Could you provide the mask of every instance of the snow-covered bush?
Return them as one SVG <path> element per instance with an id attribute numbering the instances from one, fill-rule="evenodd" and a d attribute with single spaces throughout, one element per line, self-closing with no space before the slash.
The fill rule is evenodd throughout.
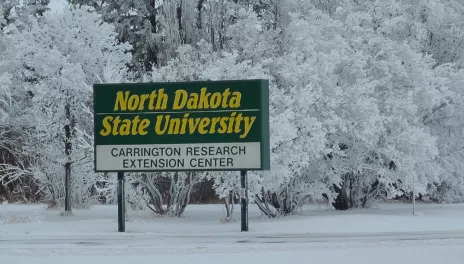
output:
<path id="1" fill-rule="evenodd" d="M 150 210 L 156 214 L 174 216 L 178 217 L 182 215 L 190 201 L 192 191 L 195 186 L 202 178 L 201 174 L 194 172 L 175 172 L 171 173 L 132 173 L 128 176 L 132 178 L 130 183 L 137 193 L 143 200 L 145 204 Z"/>

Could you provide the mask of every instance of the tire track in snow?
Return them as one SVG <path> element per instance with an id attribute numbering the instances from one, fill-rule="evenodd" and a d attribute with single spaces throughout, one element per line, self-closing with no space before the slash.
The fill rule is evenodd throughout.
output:
<path id="1" fill-rule="evenodd" d="M 250 233 L 228 234 L 177 234 L 155 233 L 142 234 L 124 233 L 120 234 L 80 235 L 75 234 L 64 237 L 65 235 L 54 236 L 54 235 L 41 236 L 35 235 L 8 235 L 0 237 L 0 247 L 16 245 L 65 245 L 100 246 L 134 245 L 147 244 L 148 241 L 152 246 L 166 246 L 180 244 L 184 245 L 199 244 L 219 244 L 223 243 L 232 244 L 283 244 L 287 243 L 298 244 L 318 243 L 323 242 L 342 242 L 346 243 L 355 242 L 409 241 L 443 240 L 450 239 L 464 239 L 464 230 L 456 230 L 454 231 L 403 232 L 363 233 L 299 233 L 291 234 L 287 233 L 281 234 L 276 233 L 272 234 L 258 234 Z"/>

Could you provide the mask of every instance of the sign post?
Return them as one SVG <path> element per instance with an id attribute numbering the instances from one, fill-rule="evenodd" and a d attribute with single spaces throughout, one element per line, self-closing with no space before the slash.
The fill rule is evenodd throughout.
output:
<path id="1" fill-rule="evenodd" d="M 247 171 L 270 169 L 269 129 L 269 84 L 267 80 L 236 80 L 230 81 L 180 82 L 152 83 L 94 84 L 94 130 L 95 172 L 118 172 L 119 230 L 124 233 L 124 172 L 146 172 L 195 171 L 241 171 L 241 184 L 244 194 L 241 199 L 242 207 L 242 231 L 248 231 L 248 202 Z"/>
<path id="2" fill-rule="evenodd" d="M 248 230 L 248 186 L 247 171 L 241 171 L 241 187 L 242 191 L 241 200 L 241 231 L 243 232 L 247 232 Z"/>
<path id="3" fill-rule="evenodd" d="M 118 232 L 125 232 L 125 185 L 124 172 L 118 172 L 118 223 Z"/>

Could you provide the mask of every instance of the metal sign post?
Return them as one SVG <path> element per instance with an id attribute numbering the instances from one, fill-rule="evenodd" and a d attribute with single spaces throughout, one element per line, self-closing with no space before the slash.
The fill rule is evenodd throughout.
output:
<path id="1" fill-rule="evenodd" d="M 118 172 L 118 223 L 118 232 L 125 232 L 125 195 L 124 184 L 125 186 L 124 172 Z"/>
<path id="2" fill-rule="evenodd" d="M 416 215 L 415 208 L 415 198 L 416 194 L 415 185 L 415 174 L 413 174 L 413 198 L 412 196 L 413 200 L 413 215 Z"/>
<path id="3" fill-rule="evenodd" d="M 242 191 L 241 198 L 241 231 L 243 232 L 247 232 L 249 228 L 248 225 L 248 186 L 247 171 L 241 171 L 241 187 Z"/>

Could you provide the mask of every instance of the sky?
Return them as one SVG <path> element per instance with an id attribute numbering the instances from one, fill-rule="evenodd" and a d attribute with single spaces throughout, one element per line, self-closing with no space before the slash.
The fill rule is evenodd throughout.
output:
<path id="1" fill-rule="evenodd" d="M 49 7 L 51 10 L 51 12 L 62 12 L 62 11 L 68 4 L 66 0 L 51 0 L 49 6 Z"/>

